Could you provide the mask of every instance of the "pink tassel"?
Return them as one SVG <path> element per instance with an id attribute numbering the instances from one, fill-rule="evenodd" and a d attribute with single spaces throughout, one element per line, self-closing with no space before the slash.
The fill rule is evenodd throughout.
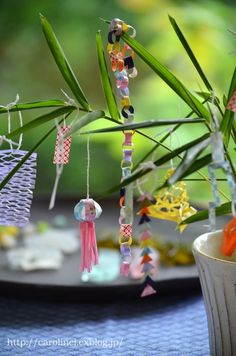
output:
<path id="1" fill-rule="evenodd" d="M 127 277 L 129 275 L 130 265 L 128 262 L 123 261 L 121 264 L 120 269 L 120 274 Z"/>
<path id="2" fill-rule="evenodd" d="M 92 269 L 92 265 L 94 265 L 98 264 L 98 254 L 96 238 L 95 229 L 95 225 L 93 221 L 81 221 L 80 224 L 80 229 L 81 251 L 81 261 L 80 270 L 81 272 L 87 269 L 89 273 Z"/>

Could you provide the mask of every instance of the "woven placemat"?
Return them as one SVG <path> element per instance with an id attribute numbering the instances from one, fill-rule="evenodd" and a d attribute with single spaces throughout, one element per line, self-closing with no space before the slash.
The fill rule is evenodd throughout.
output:
<path id="1" fill-rule="evenodd" d="M 125 303 L 95 304 L 48 303 L 50 302 L 22 301 L 12 299 L 0 298 L 0 342 L 1 356 L 16 355 L 69 355 L 104 356 L 108 355 L 141 356 L 170 356 L 204 356 L 209 355 L 208 337 L 206 316 L 203 301 L 201 295 L 172 296 L 165 298 L 161 298 L 156 296 Z"/>

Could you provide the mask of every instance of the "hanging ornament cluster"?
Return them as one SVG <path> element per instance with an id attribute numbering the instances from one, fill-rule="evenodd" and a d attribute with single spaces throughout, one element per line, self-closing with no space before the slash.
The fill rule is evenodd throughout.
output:
<path id="1" fill-rule="evenodd" d="M 141 262 L 142 268 L 141 272 L 144 274 L 145 278 L 144 285 L 144 289 L 141 295 L 143 297 L 157 293 L 154 287 L 154 282 L 151 277 L 152 276 L 152 272 L 154 268 L 152 256 L 152 249 L 151 249 L 153 245 L 151 228 L 150 223 L 150 218 L 148 217 L 149 213 L 149 207 L 155 203 L 155 199 L 148 193 L 144 193 L 146 194 L 141 194 L 139 198 L 138 197 L 138 202 L 140 202 L 140 205 L 138 209 L 138 215 L 140 215 L 139 225 L 140 227 L 140 235 L 141 233 L 140 242 L 140 247 L 142 251 L 141 254 Z"/>
<path id="2" fill-rule="evenodd" d="M 154 196 L 156 203 L 148 207 L 148 216 L 155 218 L 172 221 L 177 223 L 180 232 L 183 232 L 187 225 L 181 224 L 184 220 L 196 213 L 196 209 L 190 206 L 187 192 L 187 188 L 185 182 L 180 181 L 167 188 L 162 189 Z M 174 172 L 174 168 L 170 168 L 165 176 L 165 180 L 168 180 Z"/>
<path id="3" fill-rule="evenodd" d="M 134 52 L 125 42 L 121 48 L 121 36 L 123 32 L 128 32 L 131 28 L 132 32 L 131 37 L 135 37 L 136 32 L 135 32 L 134 28 L 128 25 L 119 19 L 113 19 L 109 25 L 108 42 L 107 50 L 109 55 L 112 70 L 116 79 L 116 83 L 118 95 L 121 101 L 121 112 L 125 124 L 134 121 L 134 108 L 132 105 L 129 94 L 129 78 L 133 78 L 137 76 L 137 71 L 134 64 Z M 124 188 L 122 188 L 120 192 L 120 216 L 119 220 L 120 226 L 120 236 L 119 240 L 122 259 L 120 272 L 123 275 L 127 276 L 129 272 L 131 257 L 132 229 L 133 217 L 133 186 L 132 184 Z M 122 147 L 123 158 L 121 164 L 122 174 L 121 183 L 131 175 L 132 166 L 133 146 L 132 140 L 134 132 L 126 130 L 128 131 L 124 131 L 124 141 Z"/>

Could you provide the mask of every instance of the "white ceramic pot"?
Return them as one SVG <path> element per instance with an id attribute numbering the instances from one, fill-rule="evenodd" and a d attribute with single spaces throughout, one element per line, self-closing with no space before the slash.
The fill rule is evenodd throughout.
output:
<path id="1" fill-rule="evenodd" d="M 223 256 L 220 252 L 220 246 L 223 239 L 223 235 L 222 231 L 215 231 L 217 232 L 207 233 L 198 237 L 193 244 L 193 252 L 198 269 L 206 310 L 207 314 L 211 355 L 217 356 L 236 356 L 236 252 L 230 257 Z"/>

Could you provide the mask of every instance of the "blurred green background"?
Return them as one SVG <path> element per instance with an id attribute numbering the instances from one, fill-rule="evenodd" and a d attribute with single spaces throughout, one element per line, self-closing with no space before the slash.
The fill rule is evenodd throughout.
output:
<path id="1" fill-rule="evenodd" d="M 234 1 L 137 0 L 91 0 L 87 1 L 63 0 L 52 1 L 44 0 L 37 1 L 23 0 L 19 1 L 3 0 L 1 4 L 0 19 L 0 104 L 5 105 L 13 100 L 19 92 L 21 102 L 51 99 L 64 99 L 61 89 L 72 95 L 57 68 L 48 48 L 40 27 L 39 12 L 46 16 L 51 23 L 93 109 L 106 109 L 105 102 L 100 82 L 96 51 L 95 36 L 97 30 L 101 29 L 105 47 L 106 43 L 107 26 L 99 18 L 111 19 L 117 16 L 137 29 L 137 38 L 159 61 L 165 65 L 192 91 L 205 90 L 203 85 L 177 38 L 168 20 L 168 14 L 175 18 L 185 35 L 220 98 L 227 92 L 235 63 L 236 39 L 227 29 L 235 30 L 235 17 L 236 5 Z M 136 120 L 183 117 L 190 111 L 186 106 L 150 69 L 136 57 L 135 62 L 140 74 L 130 84 L 132 101 L 136 111 Z M 95 135 L 91 137 L 91 193 L 96 196 L 113 186 L 118 184 L 120 179 L 120 168 L 122 133 Z M 70 165 L 66 166 L 59 186 L 59 196 L 85 195 L 86 179 L 86 137 L 73 137 Z M 52 163 L 56 135 L 52 135 L 39 150 L 38 173 L 36 194 L 48 195 L 52 188 L 55 175 L 55 167 Z M 189 126 L 178 131 L 178 136 L 172 136 L 172 148 L 204 132 L 199 125 L 193 128 Z M 209 185 L 202 183 L 188 183 L 192 200 L 206 199 L 211 195 Z M 47 124 L 25 136 L 23 147 L 28 150 L 52 124 Z M 134 160 L 136 161 L 152 147 L 152 143 L 136 135 Z M 23 112 L 24 122 L 31 120 L 46 111 Z M 6 130 L 6 117 L 1 116 L 1 131 Z M 100 120 L 93 128 L 108 126 L 106 121 Z M 163 130 L 153 129 L 144 131 L 154 136 Z M 17 126 L 17 116 L 13 115 L 13 126 Z M 164 152 L 161 148 L 157 153 L 159 157 Z"/>

